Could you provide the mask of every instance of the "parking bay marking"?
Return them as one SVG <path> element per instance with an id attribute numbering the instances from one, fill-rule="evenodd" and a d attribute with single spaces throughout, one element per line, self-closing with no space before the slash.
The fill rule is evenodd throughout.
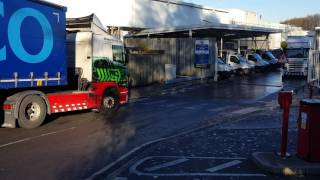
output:
<path id="1" fill-rule="evenodd" d="M 208 105 L 208 103 L 203 103 L 205 104 L 193 105 L 195 106 L 184 107 L 184 109 L 190 110 L 194 110 L 199 109 L 203 107 Z"/>
<path id="2" fill-rule="evenodd" d="M 168 167 L 172 166 L 188 161 L 188 159 L 179 159 L 177 160 L 165 163 L 151 167 L 147 168 L 144 169 L 149 172 L 157 170 Z"/>
<path id="3" fill-rule="evenodd" d="M 230 167 L 237 165 L 242 163 L 242 161 L 236 160 L 229 162 L 213 167 L 206 170 L 206 171 L 214 173 L 212 172 L 214 172 Z"/>
<path id="4" fill-rule="evenodd" d="M 209 176 L 242 177 L 266 177 L 266 175 L 265 174 L 253 173 L 216 173 L 217 171 L 232 167 L 241 164 L 244 160 L 248 160 L 245 158 L 238 158 L 216 157 L 200 157 L 168 156 L 150 156 L 142 159 L 138 161 L 132 166 L 129 168 L 130 173 L 135 174 L 141 176 L 147 176 L 170 177 L 175 177 L 198 176 Z M 153 172 L 164 168 L 165 168 L 174 166 L 188 161 L 191 160 L 233 160 L 230 162 L 224 163 L 211 168 L 206 169 L 205 172 L 195 173 L 190 173 L 186 172 L 182 173 L 155 173 Z M 154 160 L 158 158 L 169 158 L 176 159 L 176 160 L 157 165 L 143 169 L 143 171 L 139 170 L 138 171 L 138 167 L 144 163 L 149 160 Z M 142 172 L 145 171 L 147 172 Z"/>

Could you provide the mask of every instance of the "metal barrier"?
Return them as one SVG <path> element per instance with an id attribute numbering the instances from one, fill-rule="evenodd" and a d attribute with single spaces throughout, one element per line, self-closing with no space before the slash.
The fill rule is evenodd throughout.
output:
<path id="1" fill-rule="evenodd" d="M 308 84 L 315 87 L 320 88 L 320 50 L 310 50 L 309 58 L 308 69 Z"/>

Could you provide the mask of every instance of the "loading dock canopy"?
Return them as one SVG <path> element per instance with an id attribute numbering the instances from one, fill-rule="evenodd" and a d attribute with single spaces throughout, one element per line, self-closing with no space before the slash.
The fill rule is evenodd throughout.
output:
<path id="1" fill-rule="evenodd" d="M 269 27 L 255 26 L 246 25 L 232 24 L 215 24 L 213 25 L 209 24 L 204 26 L 182 27 L 171 28 L 149 29 L 143 30 L 139 32 L 129 34 L 125 37 L 132 38 L 143 38 L 147 37 L 158 38 L 164 38 L 195 37 L 212 37 L 228 39 L 234 39 L 254 37 L 264 36 L 268 36 L 269 34 L 278 33 L 282 32 L 282 29 Z"/>

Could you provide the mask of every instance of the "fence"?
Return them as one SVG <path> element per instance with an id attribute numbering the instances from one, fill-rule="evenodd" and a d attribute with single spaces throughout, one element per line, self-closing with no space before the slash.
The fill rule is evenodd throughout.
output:
<path id="1" fill-rule="evenodd" d="M 162 82 L 166 80 L 165 73 L 165 65 L 167 64 L 176 65 L 176 75 L 179 76 L 206 77 L 213 77 L 215 68 L 214 65 L 216 57 L 216 53 L 215 46 L 216 42 L 215 38 L 206 38 L 210 42 L 209 46 L 210 52 L 209 63 L 210 61 L 210 68 L 203 69 L 199 68 L 195 68 L 195 43 L 198 38 L 128 38 L 124 40 L 128 50 L 129 49 L 135 49 L 136 53 L 127 53 L 128 65 L 130 80 L 130 84 L 133 86 L 138 86 L 145 85 L 157 82 Z"/>
<path id="2" fill-rule="evenodd" d="M 320 88 L 320 51 L 318 50 L 311 50 L 309 56 L 308 73 L 308 83 L 319 88 Z"/>

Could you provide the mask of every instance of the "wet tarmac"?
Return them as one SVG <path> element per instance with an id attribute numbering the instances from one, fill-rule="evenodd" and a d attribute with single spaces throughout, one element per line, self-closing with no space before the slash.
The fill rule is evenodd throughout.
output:
<path id="1" fill-rule="evenodd" d="M 113 119 L 105 119 L 102 115 L 91 112 L 76 113 L 50 117 L 48 122 L 43 126 L 35 130 L 13 129 L 0 129 L 0 152 L 5 155 L 0 158 L 0 179 L 56 179 L 83 179 L 90 176 L 110 163 L 115 162 L 118 158 L 144 143 L 170 136 L 196 128 L 208 125 L 221 123 L 234 117 L 245 116 L 249 112 L 257 112 L 261 110 L 253 108 L 256 103 L 264 104 L 275 98 L 273 94 L 282 89 L 293 89 L 301 86 L 304 82 L 300 80 L 281 82 L 281 74 L 278 70 L 267 74 L 259 74 L 249 77 L 238 77 L 216 83 L 204 83 L 190 84 L 186 83 L 182 85 L 165 88 L 158 86 L 152 89 L 150 94 L 142 88 L 138 90 L 134 89 L 135 94 L 141 95 L 132 99 L 130 103 L 122 107 Z"/>

